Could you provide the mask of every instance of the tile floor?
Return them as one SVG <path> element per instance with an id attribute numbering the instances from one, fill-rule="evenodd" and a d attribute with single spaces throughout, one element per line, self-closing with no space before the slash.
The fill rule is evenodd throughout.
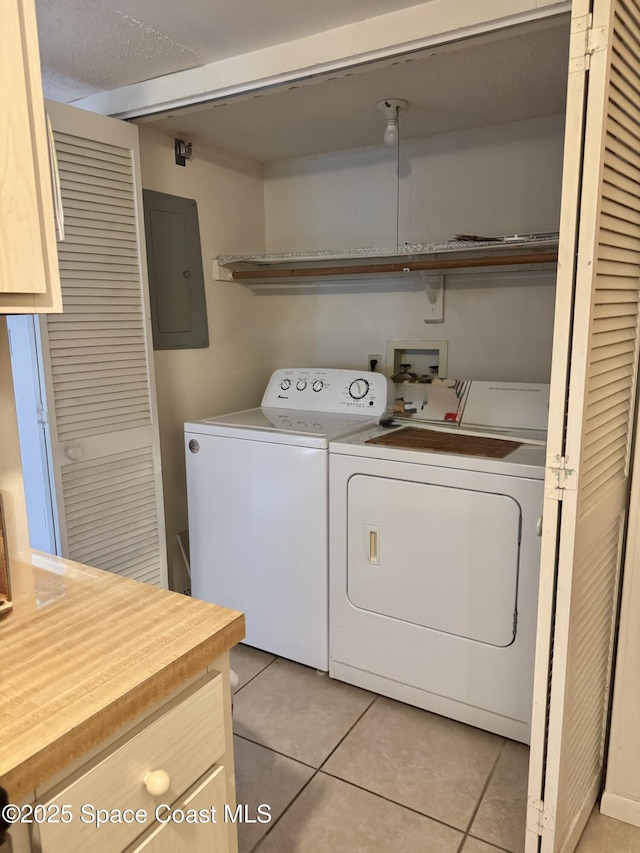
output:
<path id="1" fill-rule="evenodd" d="M 235 753 L 238 803 L 248 803 L 251 815 L 260 802 L 271 805 L 272 821 L 267 824 L 244 824 L 239 827 L 240 853 L 452 853 L 520 853 L 524 848 L 524 836 L 528 750 L 525 746 L 333 680 L 310 669 L 241 644 L 232 651 L 232 665 L 241 680 L 234 701 Z M 581 841 L 577 853 L 639 853 L 640 830 L 602 816 L 595 810 Z"/>

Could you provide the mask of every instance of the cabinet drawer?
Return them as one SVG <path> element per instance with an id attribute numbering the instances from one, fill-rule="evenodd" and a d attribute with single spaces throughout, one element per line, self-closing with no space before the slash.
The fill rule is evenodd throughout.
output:
<path id="1" fill-rule="evenodd" d="M 181 802 L 175 806 L 174 819 L 168 820 L 169 814 L 165 812 L 160 816 L 164 822 L 156 827 L 143 839 L 138 841 L 125 853 L 176 853 L 176 851 L 189 851 L 189 853 L 228 853 L 230 824 L 225 823 L 224 806 L 226 802 L 226 780 L 224 767 L 220 766 L 203 781 Z M 195 814 L 197 822 L 186 822 L 186 818 L 193 818 Z M 212 816 L 213 820 L 209 823 L 208 816 Z M 181 820 L 181 814 L 185 815 L 185 820 Z"/>
<path id="2" fill-rule="evenodd" d="M 83 775 L 47 802 L 47 814 L 68 812 L 74 817 L 68 823 L 42 824 L 39 828 L 43 853 L 51 853 L 96 850 L 115 851 L 124 848 L 151 826 L 156 806 L 162 803 L 172 804 L 225 753 L 224 709 L 222 676 L 217 674 L 180 699 L 176 705 L 108 755 Z M 152 797 L 145 788 L 144 779 L 147 772 L 164 769 L 171 779 L 168 792 Z M 133 819 L 133 812 L 141 809 L 146 812 L 146 820 L 140 822 Z M 101 815 L 105 821 L 100 827 L 96 826 L 97 809 L 107 810 L 107 815 Z M 126 810 L 131 822 L 115 822 Z"/>

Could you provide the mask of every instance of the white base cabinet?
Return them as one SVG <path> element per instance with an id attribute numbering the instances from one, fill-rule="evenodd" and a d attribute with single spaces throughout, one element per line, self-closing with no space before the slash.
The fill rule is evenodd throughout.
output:
<path id="1" fill-rule="evenodd" d="M 187 850 L 191 853 L 237 853 L 237 828 L 230 818 L 236 811 L 231 726 L 231 703 L 228 673 L 228 659 L 227 655 L 214 663 L 217 669 L 211 669 L 170 701 L 67 776 L 61 774 L 55 787 L 36 792 L 34 818 L 27 842 L 22 827 L 12 827 L 13 853 L 30 850 L 42 853 L 72 853 L 90 850 L 94 853 L 173 853 L 178 850 Z"/>

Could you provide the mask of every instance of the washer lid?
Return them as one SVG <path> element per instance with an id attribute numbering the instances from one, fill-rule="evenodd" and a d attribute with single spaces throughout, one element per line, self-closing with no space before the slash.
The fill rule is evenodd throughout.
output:
<path id="1" fill-rule="evenodd" d="M 284 443 L 307 444 L 311 446 L 327 446 L 329 441 L 375 422 L 375 418 L 363 415 L 311 412 L 303 410 L 261 407 L 202 420 L 195 423 L 185 424 L 185 431 Z"/>
<path id="2" fill-rule="evenodd" d="M 473 380 L 470 385 L 462 419 L 464 425 L 481 425 L 489 427 L 523 429 L 543 431 L 547 429 L 550 388 L 549 384 L 520 383 L 479 381 Z"/>

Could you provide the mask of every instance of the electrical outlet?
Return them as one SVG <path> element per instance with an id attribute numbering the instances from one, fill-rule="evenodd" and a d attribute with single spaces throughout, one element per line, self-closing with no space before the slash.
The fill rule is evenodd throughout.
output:
<path id="1" fill-rule="evenodd" d="M 379 373 L 382 373 L 384 370 L 383 358 L 382 354 L 369 354 L 367 357 L 367 370 Z M 372 364 L 375 360 L 375 365 L 372 366 Z"/>

